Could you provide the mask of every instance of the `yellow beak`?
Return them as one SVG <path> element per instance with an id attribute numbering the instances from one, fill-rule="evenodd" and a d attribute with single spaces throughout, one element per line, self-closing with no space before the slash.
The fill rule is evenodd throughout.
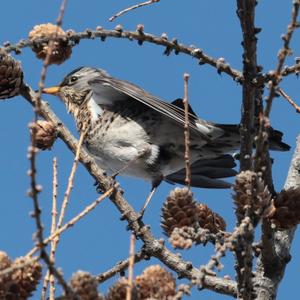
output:
<path id="1" fill-rule="evenodd" d="M 46 94 L 50 94 L 55 95 L 59 93 L 60 89 L 60 87 L 58 86 L 52 86 L 54 87 L 45 88 L 41 91 Z"/>

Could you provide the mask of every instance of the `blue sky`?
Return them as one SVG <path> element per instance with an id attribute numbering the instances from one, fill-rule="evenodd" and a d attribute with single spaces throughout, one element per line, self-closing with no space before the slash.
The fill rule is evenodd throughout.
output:
<path id="1" fill-rule="evenodd" d="M 164 48 L 146 43 L 141 47 L 135 41 L 109 39 L 105 42 L 84 40 L 73 51 L 71 58 L 62 65 L 49 67 L 46 84 L 51 85 L 59 82 L 65 74 L 79 66 L 87 65 L 105 69 L 113 76 L 133 82 L 161 98 L 171 101 L 183 95 L 183 73 L 187 71 L 190 75 L 189 93 L 190 102 L 197 114 L 202 118 L 220 123 L 238 123 L 240 119 L 241 99 L 241 87 L 225 74 L 218 75 L 215 69 L 207 65 L 199 66 L 196 60 L 184 55 L 162 56 Z M 127 30 L 135 30 L 137 24 L 144 24 L 145 31 L 159 36 L 165 31 L 170 38 L 176 37 L 182 43 L 199 47 L 215 58 L 224 57 L 231 67 L 242 69 L 241 31 L 236 13 L 235 1 L 195 1 L 163 0 L 156 4 L 133 11 L 111 23 L 107 19 L 120 10 L 137 2 L 134 1 L 100 0 L 69 1 L 63 21 L 63 28 L 79 31 L 101 25 L 109 29 L 121 23 Z M 32 107 L 20 97 L 0 102 L 0 138 L 2 142 L 0 161 L 1 188 L 0 193 L 0 250 L 4 250 L 13 258 L 25 254 L 32 246 L 32 235 L 35 231 L 34 220 L 28 215 L 32 210 L 32 201 L 25 195 L 30 183 L 26 173 L 29 166 L 26 154 L 29 143 L 28 124 L 33 118 Z M 119 213 L 107 199 L 93 212 L 64 234 L 57 251 L 57 266 L 61 267 L 66 278 L 79 269 L 98 274 L 113 266 L 116 262 L 128 256 L 129 234 L 125 229 L 126 224 L 119 220 Z M 7 41 L 15 42 L 26 37 L 34 25 L 56 21 L 61 0 L 49 1 L 28 0 L 24 1 L 3 1 L 0 25 L 0 43 Z M 256 25 L 263 28 L 258 41 L 258 62 L 263 65 L 265 71 L 275 68 L 278 51 L 282 44 L 280 37 L 285 31 L 290 18 L 292 0 L 260 1 L 257 7 Z M 51 217 L 51 204 L 52 160 L 55 155 L 58 159 L 59 189 L 59 200 L 62 200 L 71 167 L 73 156 L 59 139 L 51 151 L 41 152 L 38 156 L 38 181 L 43 187 L 40 199 L 45 233 L 49 232 Z M 274 102 L 271 118 L 272 126 L 285 133 L 285 141 L 293 147 L 289 153 L 271 153 L 275 161 L 273 168 L 274 183 L 278 191 L 283 186 L 299 129 L 299 117 L 284 100 L 277 98 Z M 75 185 L 66 217 L 67 221 L 97 197 L 91 177 L 81 165 L 75 177 Z M 235 222 L 231 191 L 195 189 L 194 193 L 197 200 L 205 203 L 225 218 L 230 231 L 234 227 Z M 292 250 L 292 260 L 287 268 L 285 277 L 279 289 L 278 300 L 297 293 L 297 266 L 300 262 L 299 249 L 299 235 L 296 234 Z M 136 209 L 140 208 L 150 188 L 150 184 L 137 179 L 119 177 L 126 198 Z M 158 238 L 162 236 L 160 225 L 160 210 L 163 201 L 173 187 L 164 183 L 156 194 L 144 218 Z M 42 64 L 29 49 L 25 49 L 18 58 L 22 63 L 26 81 L 36 89 Z M 206 264 L 213 253 L 212 246 L 199 246 L 187 251 L 182 251 L 183 258 L 192 261 L 195 266 Z M 66 112 L 62 103 L 53 97 L 45 97 L 53 109 L 71 130 L 76 134 L 73 120 Z M 293 99 L 297 100 L 299 82 L 295 76 L 289 76 L 281 85 Z M 200 292 L 194 289 L 189 299 L 198 299 L 202 297 L 217 299 L 228 298 L 205 290 Z M 227 274 L 234 277 L 232 256 L 229 252 L 224 261 L 225 267 L 220 276 Z M 292 45 L 295 57 L 299 55 L 299 32 L 296 32 Z M 149 262 L 136 264 L 135 274 L 139 274 Z M 105 292 L 114 279 L 101 286 L 100 290 Z M 295 63 L 292 57 L 287 60 L 287 64 Z"/>

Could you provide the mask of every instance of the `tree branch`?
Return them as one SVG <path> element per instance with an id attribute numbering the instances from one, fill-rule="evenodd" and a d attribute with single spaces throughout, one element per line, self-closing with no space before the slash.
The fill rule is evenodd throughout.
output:
<path id="1" fill-rule="evenodd" d="M 253 85 L 253 80 L 258 76 L 257 65 L 257 39 L 255 35 L 259 32 L 254 25 L 256 0 L 237 0 L 237 14 L 240 20 L 243 36 L 243 41 L 242 43 L 244 51 L 243 56 L 243 74 L 244 78 L 243 85 L 243 93 L 242 116 L 240 128 L 241 143 L 240 154 L 240 171 L 253 170 L 252 152 L 254 139 L 253 135 L 254 131 L 254 117 L 257 92 L 257 87 Z M 237 246 L 235 247 L 236 263 L 235 267 L 237 276 L 238 290 L 238 299 L 252 299 L 253 288 L 252 283 L 252 262 L 253 258 L 252 249 L 252 243 L 254 239 L 254 219 L 253 202 L 249 208 L 245 210 L 245 214 L 244 219 L 239 225 L 246 221 L 244 228 L 244 233 L 237 238 Z"/>
<path id="2" fill-rule="evenodd" d="M 82 32 L 75 32 L 71 30 L 68 32 L 68 36 L 58 36 L 55 40 L 69 41 L 72 46 L 74 46 L 79 43 L 81 39 L 91 39 L 100 38 L 103 42 L 107 38 L 117 38 L 131 40 L 129 41 L 136 40 L 141 45 L 145 42 L 158 45 L 165 47 L 165 51 L 164 54 L 169 55 L 173 52 L 176 54 L 182 53 L 196 58 L 200 64 L 207 64 L 217 69 L 219 73 L 223 72 L 233 78 L 237 82 L 242 83 L 243 79 L 243 76 L 241 72 L 235 69 L 231 68 L 229 64 L 220 59 L 216 59 L 205 53 L 202 49 L 192 46 L 188 46 L 180 43 L 175 39 L 169 40 L 164 34 L 160 37 L 144 32 L 143 25 L 138 25 L 137 31 L 125 31 L 121 26 L 117 26 L 115 30 L 107 30 L 99 26 L 96 30 L 86 30 Z M 20 40 L 17 44 L 6 44 L 3 49 L 7 52 L 11 52 L 13 51 L 18 55 L 23 47 L 32 47 L 39 44 L 47 42 L 50 38 L 40 38 L 33 41 L 25 39 Z"/>
<path id="3" fill-rule="evenodd" d="M 266 245 L 272 245 L 273 247 L 262 248 L 262 253 L 258 259 L 257 264 L 257 269 L 255 279 L 255 283 L 257 295 L 257 299 L 262 300 L 271 299 L 275 299 L 276 297 L 278 287 L 284 275 L 285 270 L 287 263 L 291 260 L 290 250 L 296 228 L 296 227 L 289 230 L 282 231 L 269 229 L 267 230 L 268 235 L 265 234 L 263 238 L 269 240 L 263 244 Z M 299 188 L 300 186 L 300 136 L 298 136 L 296 148 L 293 156 L 287 177 L 284 187 L 284 190 Z"/>

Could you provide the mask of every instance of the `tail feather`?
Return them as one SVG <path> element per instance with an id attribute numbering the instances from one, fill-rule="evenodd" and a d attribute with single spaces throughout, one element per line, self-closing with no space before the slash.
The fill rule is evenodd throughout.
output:
<path id="1" fill-rule="evenodd" d="M 269 142 L 270 148 L 271 150 L 282 151 L 289 151 L 291 147 L 287 144 L 283 142 L 282 143 L 283 133 L 280 131 L 276 130 L 271 127 L 269 131 Z"/>
<path id="2" fill-rule="evenodd" d="M 290 146 L 282 141 L 283 135 L 281 131 L 274 129 L 271 126 L 269 129 L 269 142 L 270 150 L 279 151 L 288 151 L 290 150 Z M 240 126 L 235 124 L 215 124 L 216 127 L 223 129 L 225 133 L 232 134 L 239 134 L 239 132 Z"/>
<path id="3" fill-rule="evenodd" d="M 219 178 L 223 178 L 235 176 L 238 173 L 233 169 L 236 165 L 232 156 L 228 154 L 227 155 L 223 155 L 215 159 L 201 159 L 197 161 L 191 165 L 191 186 L 195 187 L 210 188 L 229 188 L 233 185 Z M 185 169 L 183 169 L 169 175 L 165 179 L 167 182 L 185 184 Z"/>

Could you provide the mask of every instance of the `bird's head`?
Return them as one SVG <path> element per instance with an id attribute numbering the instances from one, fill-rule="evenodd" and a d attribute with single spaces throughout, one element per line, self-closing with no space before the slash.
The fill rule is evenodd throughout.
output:
<path id="1" fill-rule="evenodd" d="M 105 72 L 99 69 L 87 67 L 81 67 L 74 70 L 67 75 L 64 78 L 59 85 L 43 89 L 43 93 L 47 94 L 56 95 L 66 104 L 68 111 L 72 113 L 76 117 L 81 109 L 85 107 L 91 96 L 92 92 L 91 86 L 87 83 L 90 81 L 98 77 L 107 75 Z"/>

